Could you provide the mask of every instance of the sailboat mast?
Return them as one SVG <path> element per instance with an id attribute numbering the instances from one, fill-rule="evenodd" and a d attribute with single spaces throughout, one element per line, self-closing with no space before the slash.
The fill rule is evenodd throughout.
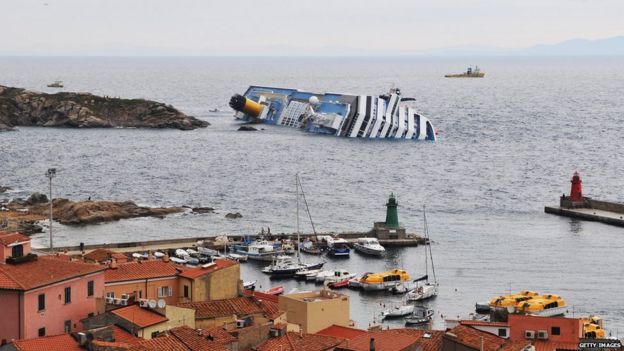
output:
<path id="1" fill-rule="evenodd" d="M 300 238 L 299 217 L 299 180 L 298 173 L 296 173 L 296 221 L 297 241 L 297 255 L 299 262 L 300 260 Z"/>
<path id="2" fill-rule="evenodd" d="M 428 229 L 428 225 L 426 219 L 426 214 L 424 213 L 425 222 L 425 226 L 426 238 L 428 242 L 428 247 L 429 257 L 431 261 L 433 277 L 434 277 L 434 282 L 437 283 L 437 279 L 436 277 L 434 264 L 433 260 L 431 247 L 432 245 L 429 235 Z M 425 207 L 422 208 L 425 209 Z"/>
<path id="3" fill-rule="evenodd" d="M 428 242 L 427 226 L 426 217 L 426 205 L 423 205 L 423 232 L 425 236 L 426 245 Z M 428 281 L 428 253 L 426 248 L 424 258 L 425 256 L 425 273 L 427 276 L 427 283 Z"/>
<path id="4" fill-rule="evenodd" d="M 318 238 L 317 233 L 315 229 L 315 226 L 313 222 L 309 208 L 302 185 L 300 178 L 298 182 L 301 193 L 304 202 L 305 208 L 306 206 L 306 211 L 308 215 L 313 231 L 315 238 L 317 241 L 318 243 Z"/>

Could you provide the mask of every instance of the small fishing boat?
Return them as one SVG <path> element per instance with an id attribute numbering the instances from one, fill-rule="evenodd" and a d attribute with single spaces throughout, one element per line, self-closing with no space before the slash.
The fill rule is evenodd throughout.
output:
<path id="1" fill-rule="evenodd" d="M 147 255 L 145 254 L 136 253 L 132 253 L 132 257 L 134 258 L 141 259 L 147 259 Z"/>
<path id="2" fill-rule="evenodd" d="M 267 241 L 263 239 L 258 239 L 246 246 L 235 246 L 234 253 L 248 256 L 249 259 L 263 261 L 272 261 L 275 256 L 281 253 L 281 250 L 275 250 L 272 244 Z"/>
<path id="3" fill-rule="evenodd" d="M 315 279 L 316 275 L 322 271 L 322 269 L 318 268 L 320 269 L 303 269 L 294 274 L 296 279 L 307 280 L 307 276 L 310 275 L 311 277 L 310 281 L 311 280 Z"/>
<path id="4" fill-rule="evenodd" d="M 59 80 L 56 81 L 52 83 L 48 84 L 47 83 L 47 87 L 58 88 L 63 88 L 64 86 L 63 82 Z"/>
<path id="5" fill-rule="evenodd" d="M 284 287 L 282 286 L 275 286 L 277 287 L 273 287 L 263 292 L 270 295 L 278 295 L 283 294 L 284 290 Z"/>
<path id="6" fill-rule="evenodd" d="M 257 282 L 257 280 L 253 280 L 255 281 L 247 281 L 243 282 L 243 288 L 247 290 L 251 290 L 251 291 L 255 290 L 255 285 Z"/>
<path id="7" fill-rule="evenodd" d="M 337 235 L 333 236 L 326 235 L 321 237 L 322 241 L 326 244 L 328 251 L 328 255 L 334 257 L 349 257 L 351 250 L 349 246 L 349 242 L 343 238 L 339 238 Z"/>
<path id="8" fill-rule="evenodd" d="M 157 258 L 161 258 L 165 256 L 165 254 L 164 253 L 159 251 L 155 251 L 153 254 L 154 257 Z"/>
<path id="9" fill-rule="evenodd" d="M 234 253 L 231 253 L 226 255 L 226 258 L 232 260 L 239 262 L 247 262 L 248 260 L 248 256 Z"/>
<path id="10" fill-rule="evenodd" d="M 195 257 L 199 256 L 199 252 L 190 248 L 185 250 L 191 257 Z"/>
<path id="11" fill-rule="evenodd" d="M 424 325 L 430 323 L 433 317 L 434 311 L 425 307 L 421 306 L 415 306 L 413 312 L 410 316 L 405 318 L 405 326 L 411 326 Z"/>
<path id="12" fill-rule="evenodd" d="M 356 276 L 356 274 L 354 273 L 350 273 L 346 270 L 342 269 L 338 269 L 334 271 L 334 275 L 330 276 L 325 276 L 324 278 L 324 282 L 334 282 L 345 281 L 346 279 L 347 284 L 345 285 L 348 285 L 348 281 Z"/>
<path id="13" fill-rule="evenodd" d="M 404 317 L 413 314 L 415 307 L 413 304 L 404 303 L 404 304 L 394 306 L 381 312 L 380 317 L 382 319 L 386 319 Z"/>
<path id="14" fill-rule="evenodd" d="M 319 283 L 323 283 L 327 277 L 333 277 L 335 273 L 335 270 L 323 270 L 325 271 L 318 272 L 315 276 L 315 282 Z"/>
<path id="15" fill-rule="evenodd" d="M 332 281 L 328 283 L 328 287 L 332 289 L 336 289 L 348 287 L 349 281 L 349 279 L 345 279 L 337 281 Z"/>
<path id="16" fill-rule="evenodd" d="M 357 242 L 353 245 L 355 250 L 364 254 L 375 256 L 382 256 L 385 252 L 385 247 L 381 246 L 376 238 L 359 238 Z"/>
<path id="17" fill-rule="evenodd" d="M 299 246 L 300 251 L 309 254 L 318 255 L 322 254 L 322 251 L 313 241 L 307 240 L 302 241 Z"/>

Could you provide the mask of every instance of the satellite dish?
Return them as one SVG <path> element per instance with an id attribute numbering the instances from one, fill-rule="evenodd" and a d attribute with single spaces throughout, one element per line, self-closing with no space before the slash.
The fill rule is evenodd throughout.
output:
<path id="1" fill-rule="evenodd" d="M 157 305 L 157 301 L 152 299 L 153 300 L 149 300 L 148 305 L 149 307 L 153 309 L 154 307 L 155 309 Z"/>
<path id="2" fill-rule="evenodd" d="M 163 299 L 159 299 L 157 303 L 159 309 L 160 308 L 165 308 L 166 304 L 165 300 Z"/>

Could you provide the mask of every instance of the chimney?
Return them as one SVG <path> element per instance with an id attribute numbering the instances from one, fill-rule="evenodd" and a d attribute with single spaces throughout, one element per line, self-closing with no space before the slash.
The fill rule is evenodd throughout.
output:
<path id="1" fill-rule="evenodd" d="M 375 339 L 371 337 L 370 342 L 370 346 L 369 350 L 371 351 L 375 351 L 376 350 L 375 345 Z"/>
<path id="2" fill-rule="evenodd" d="M 109 267 L 111 269 L 117 269 L 117 261 L 116 259 L 112 259 L 110 264 Z"/>
<path id="3" fill-rule="evenodd" d="M 480 351 L 483 351 L 484 349 L 484 340 L 483 336 L 480 336 Z"/>
<path id="4" fill-rule="evenodd" d="M 166 263 L 169 262 L 170 258 L 169 260 L 169 255 L 167 254 L 165 254 L 162 259 L 164 263 L 165 261 Z"/>
<path id="5" fill-rule="evenodd" d="M 148 256 L 147 258 L 148 260 L 152 260 L 153 258 L 152 251 L 150 250 L 147 251 Z"/>

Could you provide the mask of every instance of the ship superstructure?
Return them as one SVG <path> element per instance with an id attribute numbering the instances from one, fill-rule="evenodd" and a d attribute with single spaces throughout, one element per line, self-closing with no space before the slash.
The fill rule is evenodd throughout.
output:
<path id="1" fill-rule="evenodd" d="M 350 95 L 334 93 L 319 94 L 292 89 L 255 86 L 250 86 L 244 95 L 234 95 L 230 101 L 230 105 L 236 112 L 235 117 L 246 122 L 261 123 L 299 128 L 311 133 L 327 134 L 353 138 L 386 138 L 436 141 L 435 129 L 429 120 L 415 111 L 411 103 L 414 98 L 403 98 L 399 89 L 393 89 L 387 94 L 378 96 L 364 95 Z"/>

